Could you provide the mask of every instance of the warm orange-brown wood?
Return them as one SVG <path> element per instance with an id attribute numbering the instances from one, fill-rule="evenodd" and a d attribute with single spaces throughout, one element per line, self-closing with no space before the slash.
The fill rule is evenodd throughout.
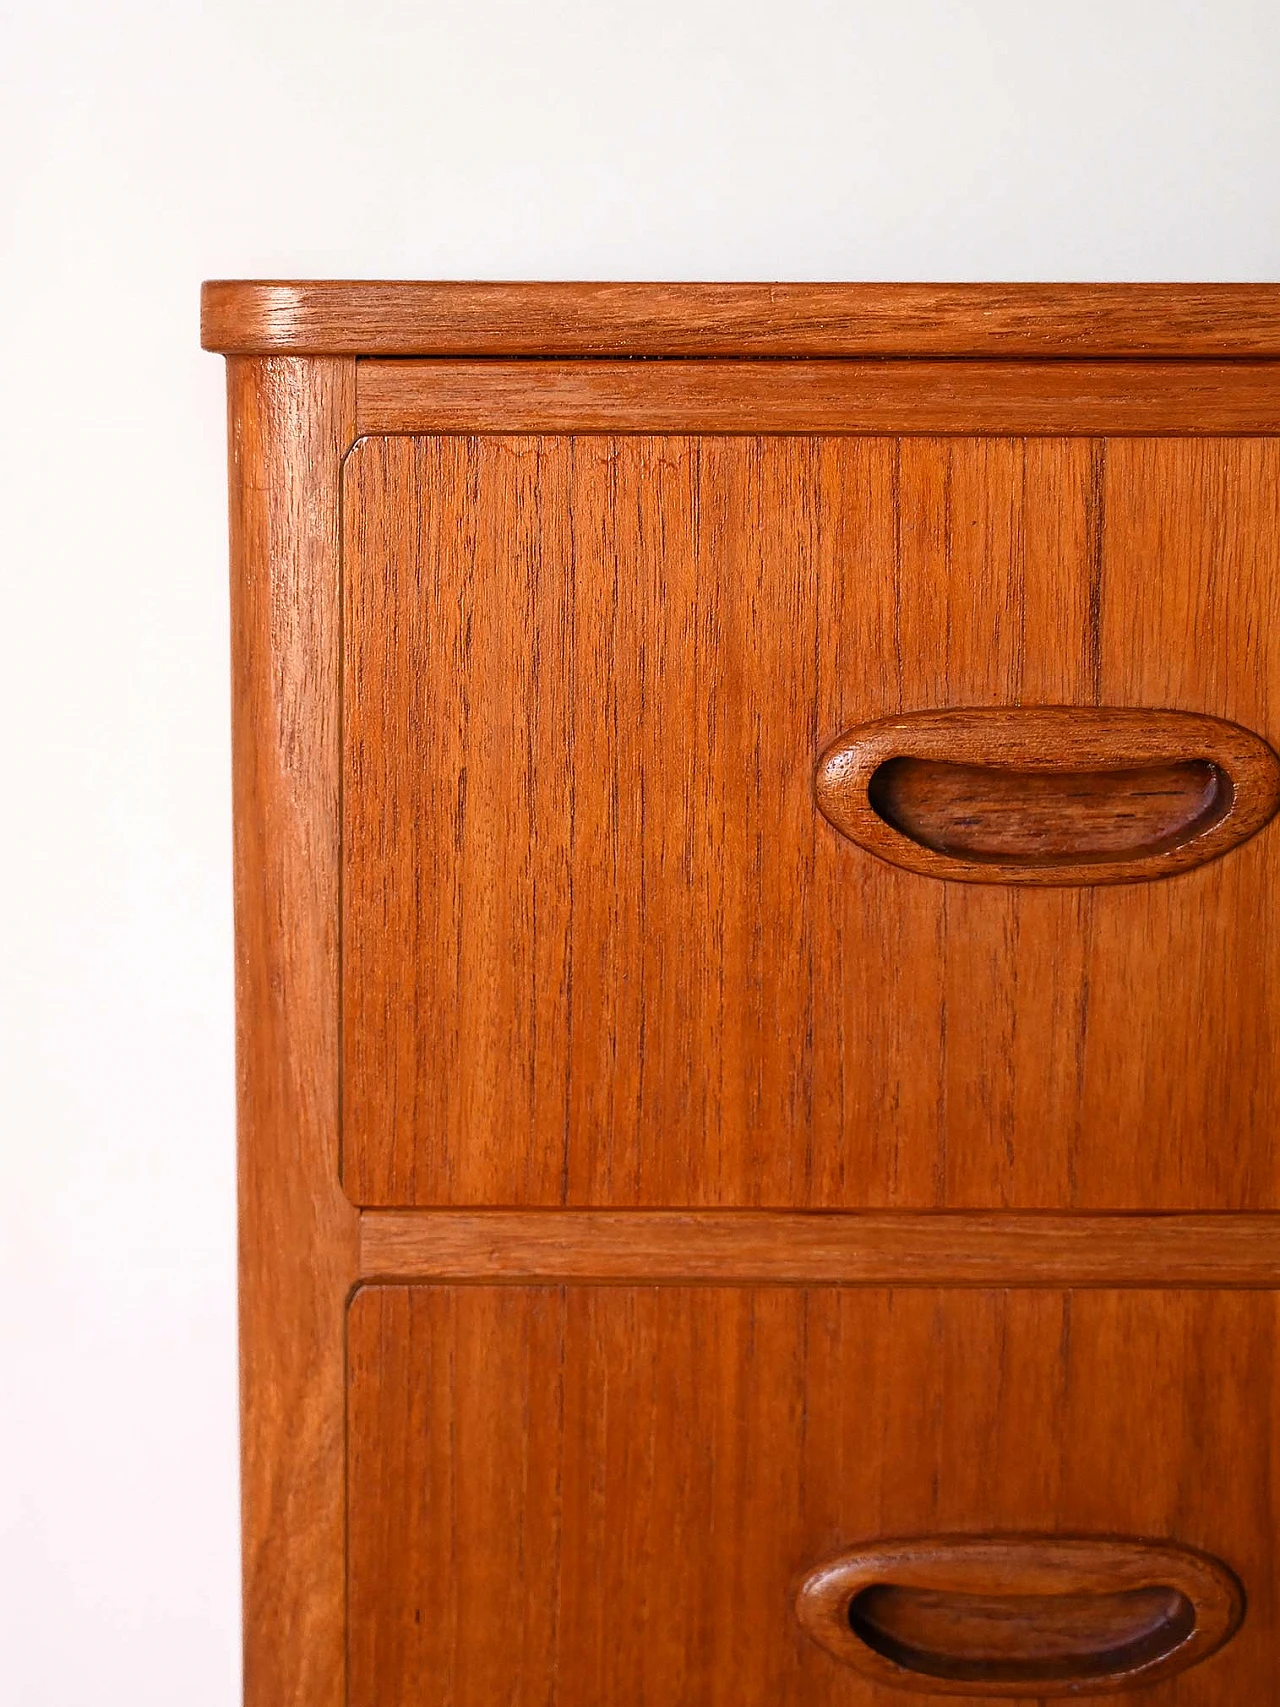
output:
<path id="1" fill-rule="evenodd" d="M 246 1707 L 890 1707 L 943 1694 L 1024 1701 L 1142 1681 L 1153 1707 L 1280 1707 L 1276 1390 L 1280 1372 L 1280 985 L 1273 746 L 1280 731 L 1280 286 L 783 286 L 264 283 L 206 286 L 204 341 L 230 352 Z M 948 743 L 895 749 L 849 781 L 887 717 L 899 731 L 947 725 Z"/>
<path id="2" fill-rule="evenodd" d="M 978 864 L 1013 864 L 1010 881 L 1020 881 L 1027 871 L 1062 873 L 1064 862 L 1071 862 L 1071 883 L 1090 880 L 1075 862 L 1112 866 L 1119 858 L 1136 869 L 1112 876 L 1117 881 L 1136 879 L 1147 858 L 1202 843 L 1205 829 L 1215 827 L 1237 798 L 1222 774 L 1209 761 L 1180 760 L 1108 770 L 1079 768 L 1036 771 L 904 757 L 886 761 L 869 781 L 868 796 L 878 817 L 918 845 Z"/>
<path id="3" fill-rule="evenodd" d="M 869 355 L 1015 356 L 1280 356 L 1280 284 L 1158 284 L 696 283 L 388 281 L 210 281 L 202 292 L 202 337 L 205 347 L 225 351 L 375 355 L 662 356 L 757 355 L 795 357 Z"/>
<path id="4" fill-rule="evenodd" d="M 1279 1307 L 1275 1293 L 933 1291 L 611 1287 L 486 1288 L 369 1288 L 356 1296 L 350 1320 L 351 1707 L 429 1698 L 435 1707 L 698 1703 L 705 1707 L 905 1707 L 933 1691 L 886 1687 L 807 1637 L 792 1611 L 798 1583 L 835 1554 L 904 1537 L 935 1538 L 934 1571 L 960 1587 L 961 1564 L 940 1558 L 937 1538 L 1013 1534 L 1001 1566 L 968 1580 L 1035 1595 L 1055 1586 L 1049 1560 L 1027 1537 L 1115 1537 L 1191 1549 L 1221 1563 L 1243 1587 L 1248 1612 L 1227 1645 L 1142 1694 L 1155 1707 L 1277 1703 L 1276 1457 L 1271 1416 L 1277 1399 Z M 1178 1589 L 1203 1607 L 1219 1640 L 1234 1623 L 1227 1581 L 1190 1567 L 1111 1553 L 1075 1580 Z M 1065 1634 L 1062 1609 L 1029 1616 L 1043 1641 Z M 1049 1692 L 1034 1686 L 1012 1697 L 1030 1706 Z"/>
<path id="5" fill-rule="evenodd" d="M 1221 1562 L 1186 1547 L 1131 1538 L 1014 1535 L 938 1536 L 874 1543 L 842 1552 L 805 1575 L 796 1594 L 796 1614 L 806 1634 L 836 1658 L 877 1680 L 935 1694 L 1050 1697 L 1120 1691 L 1174 1675 L 1206 1659 L 1234 1635 L 1244 1612 L 1243 1594 L 1237 1579 Z"/>
<path id="6" fill-rule="evenodd" d="M 1274 433 L 1280 430 L 1280 363 L 1213 363 L 889 361 L 721 362 L 490 362 L 360 362 L 356 422 L 361 433 L 489 433 L 493 432 L 979 434 L 1062 435 Z"/>
<path id="7" fill-rule="evenodd" d="M 829 822 L 869 851 L 913 871 L 945 880 L 1063 886 L 1156 880 L 1222 856 L 1270 822 L 1280 802 L 1280 759 L 1264 740 L 1235 724 L 1185 712 L 1063 706 L 1017 708 L 998 706 L 912 713 L 880 719 L 842 736 L 823 756 L 816 773 L 816 799 Z"/>
<path id="8" fill-rule="evenodd" d="M 1224 718 L 1269 741 L 1280 735 L 1280 441 L 622 437 L 366 439 L 348 458 L 345 483 L 344 1132 L 347 1189 L 359 1203 L 961 1208 L 1258 1209 L 1280 1204 L 1279 934 L 1259 927 L 1275 906 L 1277 843 L 1274 825 L 1216 861 L 1161 882 L 1093 890 L 946 884 L 883 864 L 838 833 L 817 808 L 813 773 L 835 738 L 875 717 L 928 708 L 1059 705 L 1163 708 Z"/>
<path id="9" fill-rule="evenodd" d="M 358 1265 L 358 1218 L 338 1186 L 337 881 L 338 784 L 337 695 L 338 460 L 353 431 L 353 363 L 280 357 L 231 363 L 229 401 L 234 695 L 235 839 L 245 1690 L 250 1707 L 344 1707 L 344 1308 Z"/>
<path id="10" fill-rule="evenodd" d="M 360 1272 L 365 1279 L 456 1279 L 738 1282 L 937 1285 L 1258 1287 L 1280 1285 L 1280 1217 L 1260 1215 L 1127 1215 L 836 1213 L 622 1211 L 367 1211 L 361 1218 Z"/>

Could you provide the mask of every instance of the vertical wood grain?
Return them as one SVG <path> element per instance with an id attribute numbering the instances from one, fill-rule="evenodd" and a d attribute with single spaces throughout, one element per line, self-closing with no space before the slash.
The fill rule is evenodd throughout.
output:
<path id="1" fill-rule="evenodd" d="M 1274 825 L 1223 859 L 1132 895 L 1096 895 L 1090 983 L 1095 1009 L 1087 1040 L 1082 1109 L 1081 1175 L 1096 1183 L 1104 1167 L 1129 1181 L 1132 1201 L 1274 1206 L 1277 1196 L 1275 1135 L 1280 1125 L 1280 834 Z M 1280 740 L 1280 440 L 1244 439 L 1198 443 L 1116 442 L 1108 452 L 1104 597 L 1102 604 L 1102 692 L 1109 702 L 1205 710 Z M 1103 1200 L 1094 1182 L 1081 1199 L 1092 1207 Z"/>
<path id="2" fill-rule="evenodd" d="M 229 362 L 231 513 L 245 1692 L 247 1707 L 344 1707 L 344 1307 L 358 1264 L 357 1214 L 341 1194 L 338 1175 L 338 471 L 354 420 L 354 363 L 273 356 Z"/>
<path id="3" fill-rule="evenodd" d="M 1280 1208 L 1280 957 L 1274 828 L 1215 863 L 1164 882 L 1096 891 L 945 885 L 879 862 L 839 835 L 814 807 L 814 762 L 842 730 L 889 712 L 984 703 L 1161 706 L 1227 717 L 1280 741 L 1280 441 L 1261 438 L 933 437 L 497 434 L 441 434 L 360 442 L 354 360 L 275 356 L 230 362 L 246 1707 L 672 1706 L 889 1707 L 915 1699 L 851 1676 L 801 1637 L 788 1612 L 794 1574 L 850 1541 L 921 1531 L 1086 1530 L 1165 1536 L 1218 1554 L 1242 1575 L 1251 1605 L 1241 1636 L 1203 1668 L 1149 1691 L 1153 1707 L 1275 1706 L 1277 1294 L 1178 1290 L 1180 1282 L 1265 1280 L 1271 1229 L 1167 1222 L 1160 1212 Z M 1059 1210 L 1060 1216 L 742 1215 L 757 1209 Z M 455 1206 L 452 1215 L 367 1216 L 365 1290 L 354 1205 Z M 1096 405 L 1058 368 L 1035 375 L 1083 424 Z M 697 406 L 706 375 L 689 363 L 665 376 Z M 1084 1211 L 1141 1210 L 1132 1227 Z"/>
<path id="4" fill-rule="evenodd" d="M 1229 717 L 1277 739 L 1280 454 L 1271 441 L 586 437 L 368 439 L 348 463 L 346 648 L 345 1135 L 348 1190 L 366 1204 L 1207 1209 L 1270 1208 L 1280 1200 L 1280 1165 L 1267 1135 L 1280 1120 L 1274 831 L 1195 873 L 1107 892 L 945 884 L 889 868 L 835 834 L 813 805 L 813 763 L 842 730 L 881 714 L 953 704 L 1169 705 Z"/>
<path id="5" fill-rule="evenodd" d="M 1241 1633 L 1206 1664 L 1149 1690 L 1152 1707 L 1277 1703 L 1276 1459 L 1271 1421 L 1279 1393 L 1277 1294 L 729 1288 L 725 1287 L 374 1287 L 357 1294 L 351 1318 L 351 1707 L 423 1698 L 437 1707 L 577 1707 L 578 1703 L 898 1707 L 935 1698 L 882 1687 L 851 1673 L 801 1637 L 789 1613 L 794 1577 L 840 1548 L 881 1538 L 942 1533 L 1104 1533 L 1174 1540 L 1221 1557 L 1243 1580 L 1250 1607 Z"/>

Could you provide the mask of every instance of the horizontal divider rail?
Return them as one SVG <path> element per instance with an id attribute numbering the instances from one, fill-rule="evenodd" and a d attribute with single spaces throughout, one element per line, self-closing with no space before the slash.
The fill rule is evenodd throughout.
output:
<path id="1" fill-rule="evenodd" d="M 438 1281 L 455 1280 L 896 1285 L 940 1286 L 1265 1288 L 1280 1284 L 1280 1214 L 1063 1214 L 1047 1212 L 796 1212 L 763 1210 L 437 1209 L 375 1209 L 361 1213 L 359 1278 L 363 1281 Z"/>
<path id="2" fill-rule="evenodd" d="M 814 360 L 793 362 L 699 361 L 363 360 L 357 363 L 357 430 L 359 434 L 443 433 L 798 434 L 1063 436 L 1262 435 L 1280 431 L 1280 362 Z"/>

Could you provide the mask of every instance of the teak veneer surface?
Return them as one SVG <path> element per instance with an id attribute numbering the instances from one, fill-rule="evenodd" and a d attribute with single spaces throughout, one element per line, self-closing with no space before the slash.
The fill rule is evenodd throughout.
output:
<path id="1" fill-rule="evenodd" d="M 245 1692 L 251 1707 L 290 1701 L 310 1707 L 344 1707 L 344 1309 L 358 1266 L 358 1219 L 338 1183 L 338 941 L 337 590 L 338 461 L 353 432 L 354 364 L 284 358 L 229 364 L 231 507 L 241 1383 Z"/>
<path id="2" fill-rule="evenodd" d="M 358 364 L 357 426 L 360 433 L 820 433 L 1061 435 L 1274 433 L 1280 429 L 1280 362 L 795 361 L 520 362 L 490 361 L 369 361 Z"/>
<path id="3" fill-rule="evenodd" d="M 202 340 L 206 348 L 246 354 L 457 355 L 698 357 L 720 355 L 801 357 L 887 355 L 1055 357 L 1072 356 L 1280 357 L 1280 284 L 667 283 L 663 282 L 305 281 L 209 281 L 202 290 Z"/>
<path id="4" fill-rule="evenodd" d="M 1275 1657 L 1277 1488 L 1275 1443 L 1280 1307 L 1276 1293 L 932 1291 L 637 1287 L 373 1287 L 356 1294 L 350 1320 L 351 1707 L 428 1700 L 435 1706 L 698 1707 L 921 1707 L 935 1696 L 873 1683 L 805 1638 L 790 1611 L 798 1577 L 837 1551 L 880 1538 L 990 1533 L 1120 1535 L 1173 1540 L 1221 1559 L 1242 1581 L 1249 1604 L 1240 1632 L 1214 1657 L 1140 1696 L 1156 1707 L 1273 1707 L 1280 1697 Z"/>
<path id="5" fill-rule="evenodd" d="M 820 756 L 843 731 L 891 713 L 951 706 L 1104 705 L 1195 710 L 1280 739 L 1280 442 L 1268 439 L 544 437 L 365 438 L 347 457 L 344 484 L 343 1129 L 345 1185 L 358 1203 L 1096 1209 L 1260 1209 L 1280 1204 L 1280 932 L 1275 931 L 1276 826 L 1211 863 L 1159 882 L 1048 890 L 947 883 L 888 865 L 849 842 L 817 811 L 813 779 Z"/>
<path id="6" fill-rule="evenodd" d="M 875 1285 L 1145 1286 L 1280 1287 L 1280 1218 L 1263 1215 L 1126 1215 L 866 1212 L 857 1214 L 765 1211 L 380 1210 L 364 1212 L 360 1224 L 360 1273 L 363 1280 L 546 1280 Z"/>
<path id="7" fill-rule="evenodd" d="M 1280 449 L 1266 427 L 1280 358 L 1280 286 L 309 285 L 271 282 L 206 287 L 204 341 L 227 351 L 230 409 L 245 1657 L 247 1707 L 492 1707 L 901 1703 L 804 1638 L 791 1610 L 798 1575 L 842 1550 L 900 1535 L 1075 1529 L 1205 1549 L 1244 1583 L 1245 1623 L 1219 1654 L 1146 1694 L 1171 1707 L 1280 1706 L 1275 1569 L 1277 1294 L 1280 1218 L 1280 1198 L 1275 829 L 1172 879 L 1100 890 L 954 885 L 881 863 L 815 810 L 816 765 L 834 740 L 888 712 L 987 704 L 1157 707 L 1225 718 L 1276 744 Z"/>

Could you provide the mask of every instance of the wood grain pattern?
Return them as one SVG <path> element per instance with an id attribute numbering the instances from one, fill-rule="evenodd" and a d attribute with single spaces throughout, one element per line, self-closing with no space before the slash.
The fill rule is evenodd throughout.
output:
<path id="1" fill-rule="evenodd" d="M 839 733 L 873 718 L 924 707 L 1060 704 L 1164 707 L 1228 719 L 1274 741 L 1280 733 L 1280 444 L 1272 440 L 492 438 L 369 439 L 351 453 L 346 478 L 344 979 L 346 1184 L 356 1202 L 382 1204 L 1244 1210 L 1280 1204 L 1280 1080 L 1276 836 L 1270 828 L 1223 860 L 1160 884 L 1084 892 L 932 884 L 871 859 L 825 824 L 812 798 L 816 758 Z"/>
<path id="2" fill-rule="evenodd" d="M 1243 1583 L 1249 1610 L 1238 1635 L 1209 1660 L 1144 1692 L 1153 1707 L 1216 1707 L 1279 1702 L 1275 1415 L 1279 1310 L 1275 1294 L 579 1287 L 514 1289 L 475 1287 L 368 1288 L 356 1296 L 350 1317 L 351 1707 L 428 1698 L 437 1707 L 625 1702 L 631 1707 L 768 1702 L 774 1707 L 903 1707 L 922 1696 L 861 1677 L 806 1639 L 792 1617 L 795 1578 L 839 1550 L 898 1536 L 1020 1534 L 1124 1535 L 1188 1546 L 1222 1560 Z"/>
<path id="3" fill-rule="evenodd" d="M 816 801 L 831 824 L 870 852 L 918 873 L 953 881 L 1062 885 L 1151 881 L 1191 869 L 1235 849 L 1272 819 L 1280 802 L 1280 759 L 1265 741 L 1240 726 L 1209 717 L 1170 710 L 1045 706 L 930 710 L 880 719 L 849 732 L 828 748 L 817 767 Z"/>
<path id="4" fill-rule="evenodd" d="M 883 763 L 870 781 L 869 796 L 877 815 L 921 846 L 962 858 L 1000 863 L 1012 860 L 1040 869 L 1085 859 L 1096 862 L 1138 858 L 1184 845 L 1214 823 L 1234 798 L 1219 771 L 1210 762 L 1197 760 L 1130 766 L 1112 770 L 1082 768 L 1034 771 L 903 757 Z"/>
<path id="5" fill-rule="evenodd" d="M 1226 1561 L 1249 1597 L 1244 1627 L 1219 1654 L 1146 1692 L 1153 1707 L 1280 1707 L 1277 1576 L 1280 1229 L 1280 1200 L 1280 938 L 1274 825 L 1214 863 L 1139 888 L 1012 889 L 936 883 L 873 859 L 822 819 L 813 792 L 818 757 L 845 731 L 891 714 L 972 706 L 1170 708 L 1280 736 L 1280 437 L 1280 287 L 368 285 L 264 283 L 206 287 L 205 342 L 235 351 L 230 373 L 246 1707 L 674 1707 L 902 1707 L 917 1696 L 858 1675 L 805 1637 L 792 1611 L 796 1584 L 822 1560 L 894 1537 L 1119 1535 L 1192 1547 Z M 954 1584 L 880 1586 L 858 1616 L 873 1646 L 932 1652 L 944 1671 L 1015 1635 L 1032 1657 L 1166 1637 L 1183 1614 L 1159 1586 L 1021 1610 Z"/>
<path id="6" fill-rule="evenodd" d="M 1280 1217 L 1253 1215 L 1090 1215 L 869 1212 L 842 1214 L 730 1211 L 687 1213 L 656 1211 L 384 1210 L 361 1214 L 360 1274 L 365 1280 L 551 1280 L 873 1285 L 1231 1287 L 1280 1286 Z"/>
<path id="7" fill-rule="evenodd" d="M 344 1309 L 358 1263 L 358 1219 L 338 1185 L 337 841 L 338 461 L 351 436 L 354 408 L 353 363 L 280 358 L 231 362 L 229 384 L 232 583 L 242 1463 L 245 1676 L 246 1707 L 344 1707 Z"/>
<path id="8" fill-rule="evenodd" d="M 626 362 L 480 361 L 367 361 L 359 363 L 357 421 L 360 433 L 798 433 L 1063 435 L 1275 433 L 1280 430 L 1280 362 L 1028 362 L 970 361 Z"/>
<path id="9" fill-rule="evenodd" d="M 658 356 L 759 355 L 798 357 L 865 355 L 1073 356 L 1280 356 L 1280 286 L 1273 284 L 586 283 L 442 281 L 258 281 L 208 281 L 202 291 L 202 340 L 206 348 L 244 353 L 282 351 L 354 355 L 631 355 Z"/>
<path id="10" fill-rule="evenodd" d="M 1007 1697 L 1115 1693 L 1175 1675 L 1215 1653 L 1237 1631 L 1244 1609 L 1241 1585 L 1220 1562 L 1191 1549 L 1132 1538 L 1005 1535 L 886 1540 L 844 1551 L 806 1574 L 796 1593 L 796 1613 L 804 1631 L 826 1651 L 873 1679 L 926 1693 Z"/>

